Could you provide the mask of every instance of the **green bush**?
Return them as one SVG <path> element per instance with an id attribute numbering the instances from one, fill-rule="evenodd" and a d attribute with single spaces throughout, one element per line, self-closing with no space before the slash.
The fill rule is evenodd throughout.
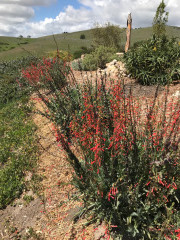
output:
<path id="1" fill-rule="evenodd" d="M 134 48 L 132 49 L 142 46 L 143 44 L 147 44 L 149 40 L 140 40 L 142 41 L 138 41 L 133 44 L 133 48 L 132 46 L 131 49 Z"/>
<path id="2" fill-rule="evenodd" d="M 85 68 L 83 62 L 83 60 L 81 59 L 77 59 L 79 60 L 74 60 L 71 64 L 72 69 L 76 71 L 83 71 Z"/>
<path id="3" fill-rule="evenodd" d="M 57 89 L 61 90 L 62 88 L 68 84 L 67 81 L 67 75 L 68 75 L 70 71 L 70 67 L 68 63 L 59 57 L 55 57 L 51 59 L 49 58 L 43 58 L 43 60 L 31 65 L 24 69 L 22 69 L 22 73 L 19 79 L 20 84 L 21 83 L 28 82 L 30 86 L 38 88 L 44 87 L 44 84 L 51 86 L 54 90 Z"/>
<path id="4" fill-rule="evenodd" d="M 88 54 L 92 52 L 94 50 L 92 48 L 82 47 L 81 48 L 81 49 L 74 52 L 73 54 L 73 58 L 76 59 L 81 57 L 81 55 L 86 54 Z"/>
<path id="5" fill-rule="evenodd" d="M 38 90 L 38 93 L 39 97 L 48 104 L 50 111 L 51 112 L 44 115 L 48 117 L 53 121 L 56 122 L 63 126 L 64 131 L 67 131 L 68 138 L 70 134 L 68 131 L 68 127 L 72 119 L 72 115 L 74 112 L 79 110 L 79 100 L 80 95 L 69 83 L 73 81 L 73 75 L 71 71 L 70 66 L 57 57 L 52 59 L 44 59 L 36 65 L 32 65 L 22 70 L 22 74 L 21 78 L 25 81 L 26 80 L 32 86 L 33 90 L 37 90 L 37 89 L 42 88 L 48 89 L 55 94 L 55 98 L 50 102 L 48 101 L 47 97 L 43 96 Z M 57 107 L 61 109 L 57 115 L 56 113 L 52 119 L 51 113 L 56 111 Z M 57 98 L 58 100 L 58 107 L 57 104 Z M 73 100 L 73 105 L 72 103 Z"/>
<path id="6" fill-rule="evenodd" d="M 177 43 L 175 39 L 168 39 L 165 35 L 161 38 L 157 38 L 154 36 L 152 38 L 138 46 L 138 47 L 131 50 L 127 52 L 124 56 L 125 61 L 127 70 L 142 84 L 145 85 L 160 84 L 164 85 L 180 78 L 180 66 L 179 62 L 180 56 L 180 47 L 179 43 Z"/>
<path id="7" fill-rule="evenodd" d="M 73 58 L 76 59 L 80 58 L 83 53 L 84 55 L 84 51 L 82 49 L 75 51 L 73 54 Z"/>
<path id="8" fill-rule="evenodd" d="M 95 28 L 92 29 L 93 38 L 93 42 L 95 46 L 96 47 L 102 45 L 102 46 L 114 48 L 118 51 L 121 49 L 121 42 L 122 30 L 118 27 L 120 26 L 116 26 L 109 23 L 108 23 L 104 25 L 106 26 L 102 26 L 96 25 Z"/>
<path id="9" fill-rule="evenodd" d="M 101 46 L 99 46 L 90 54 L 85 55 L 85 57 L 83 61 L 84 69 L 87 70 L 96 70 L 98 68 L 104 69 L 106 67 L 106 63 L 107 63 L 111 61 L 116 57 L 115 54 L 116 50 L 113 48 Z"/>
<path id="10" fill-rule="evenodd" d="M 156 12 L 155 16 L 153 20 L 153 32 L 155 36 L 160 37 L 164 35 L 165 35 L 166 31 L 166 25 L 168 21 L 168 18 L 169 12 L 167 12 L 165 11 L 166 3 L 165 5 L 164 0 L 162 0 L 157 9 Z"/>
<path id="11" fill-rule="evenodd" d="M 25 58 L 21 58 L 14 60 L 10 61 L 6 61 L 0 62 L 0 105 L 6 104 L 7 103 L 13 100 L 18 99 L 25 94 L 28 94 L 29 90 L 31 90 L 27 87 L 27 83 L 23 82 L 19 83 L 18 78 L 20 77 L 22 68 L 29 66 L 29 65 L 37 63 L 39 59 L 35 57 L 23 57 Z"/>
<path id="12" fill-rule="evenodd" d="M 5 75 L 1 75 L 0 80 L 0 104 L 4 104 L 9 102 L 10 101 L 15 98 L 18 98 L 21 93 L 18 90 L 18 85 L 14 78 L 10 77 L 12 76 Z"/>
<path id="13" fill-rule="evenodd" d="M 14 75 L 20 73 L 22 68 L 26 67 L 32 64 L 37 63 L 40 59 L 34 56 L 27 56 L 29 57 L 24 57 L 15 59 L 10 61 L 1 61 L 0 64 L 0 73 L 3 74 Z"/>
<path id="14" fill-rule="evenodd" d="M 80 39 L 85 39 L 86 38 L 85 34 L 81 34 L 80 37 Z"/>
<path id="15" fill-rule="evenodd" d="M 56 57 L 61 59 L 62 61 L 69 62 L 72 60 L 72 55 L 67 51 L 60 50 L 60 51 L 55 50 L 55 51 L 48 52 L 48 56 L 47 57 L 51 58 L 55 58 Z"/>

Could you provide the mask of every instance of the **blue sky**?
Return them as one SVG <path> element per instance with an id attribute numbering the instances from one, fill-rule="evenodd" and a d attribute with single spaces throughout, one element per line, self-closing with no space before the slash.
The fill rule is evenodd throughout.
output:
<path id="1" fill-rule="evenodd" d="M 80 7 L 80 3 L 76 0 L 57 0 L 56 2 L 51 4 L 52 5 L 46 6 L 40 6 L 34 7 L 35 13 L 34 17 L 32 19 L 33 21 L 37 21 L 42 20 L 46 18 L 54 18 L 61 12 L 65 10 L 65 9 L 68 5 L 72 5 L 74 8 L 78 9 Z"/>
<path id="2" fill-rule="evenodd" d="M 0 0 L 0 36 L 16 36 L 22 35 L 25 37 L 29 35 L 32 37 L 38 37 L 61 33 L 65 31 L 69 32 L 73 32 L 90 29 L 97 23 L 103 24 L 109 22 L 110 22 L 121 27 L 126 27 L 128 13 L 131 13 L 133 21 L 133 28 L 142 27 L 147 27 L 152 26 L 153 19 L 157 8 L 161 0 Z M 166 5 L 166 9 L 169 13 L 169 20 L 168 24 L 172 26 L 180 26 L 180 0 L 164 0 Z"/>

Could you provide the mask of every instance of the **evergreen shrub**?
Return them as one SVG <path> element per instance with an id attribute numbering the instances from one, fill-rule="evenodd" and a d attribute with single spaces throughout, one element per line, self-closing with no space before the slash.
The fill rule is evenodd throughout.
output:
<path id="1" fill-rule="evenodd" d="M 76 59 L 81 57 L 81 55 L 86 54 L 88 54 L 92 52 L 94 50 L 92 48 L 82 47 L 81 48 L 81 49 L 74 52 L 73 54 L 73 58 Z"/>
<path id="2" fill-rule="evenodd" d="M 180 62 L 179 64 L 180 56 L 180 43 L 176 42 L 175 38 L 169 39 L 165 36 L 158 38 L 154 36 L 150 39 L 137 47 L 130 50 L 124 55 L 124 59 L 126 64 L 127 70 L 131 73 L 133 77 L 137 79 L 141 84 L 146 85 L 160 84 L 165 85 L 179 79 L 180 77 Z"/>
<path id="3" fill-rule="evenodd" d="M 116 49 L 108 47 L 100 46 L 96 48 L 95 49 L 91 54 L 87 54 L 83 60 L 84 69 L 87 70 L 97 70 L 97 68 L 105 69 L 104 68 L 106 67 L 106 63 L 110 62 L 111 61 L 115 58 L 117 58 L 116 54 L 115 56 L 116 50 Z"/>
<path id="4" fill-rule="evenodd" d="M 115 51 L 120 51 L 122 47 L 121 42 L 122 33 L 122 29 L 118 26 L 114 25 L 110 23 L 104 24 L 106 25 L 101 26 L 98 24 L 92 29 L 93 43 L 95 47 L 97 47 L 101 46 L 114 48 L 117 50 Z"/>

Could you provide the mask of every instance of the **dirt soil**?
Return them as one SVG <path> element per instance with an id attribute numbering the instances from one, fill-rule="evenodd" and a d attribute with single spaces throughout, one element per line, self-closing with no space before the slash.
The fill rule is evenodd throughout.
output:
<path id="1" fill-rule="evenodd" d="M 0 210 L 0 239 L 22 239 L 73 240 L 77 239 L 78 240 L 84 239 L 89 240 L 108 239 L 104 225 L 99 226 L 96 230 L 97 225 L 90 225 L 84 229 L 83 224 L 86 223 L 86 219 L 79 219 L 79 222 L 73 223 L 74 216 L 81 210 L 83 205 L 82 201 L 77 201 L 81 199 L 81 198 L 74 186 L 71 185 L 72 175 L 73 171 L 67 161 L 66 155 L 56 141 L 53 124 L 49 120 L 37 113 L 34 113 L 32 117 L 38 128 L 36 133 L 39 140 L 39 155 L 38 168 L 36 173 L 43 179 L 40 183 L 41 187 L 38 191 L 38 195 L 31 190 L 27 192 L 24 192 L 20 199 L 17 199 L 12 206 L 8 206 L 5 210 Z M 127 91 L 131 86 L 135 97 L 144 97 L 149 99 L 153 99 L 156 87 L 154 86 L 141 86 L 133 79 L 125 78 L 125 86 Z M 74 71 L 75 78 L 80 83 L 81 83 L 88 78 L 94 81 L 96 77 L 96 72 L 90 73 Z M 34 104 L 35 111 L 46 111 L 45 107 L 36 94 L 32 94 L 31 100 Z M 179 83 L 170 86 L 169 96 L 180 93 L 180 81 Z M 32 196 L 34 199 L 28 205 L 23 199 L 24 195 Z M 165 87 L 160 87 L 159 92 L 159 99 L 164 95 Z M 32 175 L 31 173 L 27 173 L 26 180 L 31 182 Z"/>

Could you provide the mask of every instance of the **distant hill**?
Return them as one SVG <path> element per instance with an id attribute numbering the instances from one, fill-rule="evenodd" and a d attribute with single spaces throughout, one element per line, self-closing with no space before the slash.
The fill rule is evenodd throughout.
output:
<path id="1" fill-rule="evenodd" d="M 6 60 L 13 59 L 18 57 L 30 55 L 31 54 L 37 56 L 48 56 L 51 52 L 56 50 L 56 45 L 52 35 L 38 38 L 23 38 L 21 39 L 13 37 L 0 37 L 0 60 Z M 58 34 L 54 35 L 58 46 L 59 50 L 69 50 L 72 54 L 77 50 L 79 50 L 82 46 L 86 47 L 90 47 L 92 43 L 92 30 L 85 30 L 87 31 L 82 31 L 71 33 L 66 33 Z M 152 27 L 148 27 L 146 28 L 137 28 L 132 30 L 131 47 L 135 42 L 144 40 L 150 38 L 152 35 Z M 180 27 L 167 26 L 167 35 L 171 37 L 176 37 L 180 40 Z M 125 29 L 122 29 L 122 37 L 120 40 L 122 44 L 122 49 L 124 48 L 126 36 L 125 33 Z M 80 39 L 80 37 L 83 33 L 85 35 L 85 39 Z"/>

